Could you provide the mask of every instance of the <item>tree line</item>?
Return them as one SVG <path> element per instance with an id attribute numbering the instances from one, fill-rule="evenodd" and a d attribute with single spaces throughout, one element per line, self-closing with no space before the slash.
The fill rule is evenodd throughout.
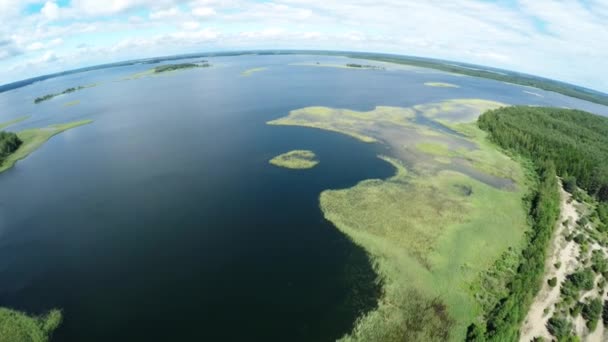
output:
<path id="1" fill-rule="evenodd" d="M 13 153 L 21 146 L 22 142 L 16 134 L 11 132 L 0 131 L 0 167 L 8 156 Z"/>
<path id="2" fill-rule="evenodd" d="M 528 234 L 528 241 L 521 253 L 521 262 L 512 281 L 508 286 L 509 294 L 504 298 L 487 314 L 483 323 L 474 323 L 470 325 L 466 336 L 468 341 L 511 341 L 518 340 L 520 327 L 536 294 L 540 290 L 544 272 L 546 249 L 550 241 L 560 210 L 560 199 L 557 176 L 564 178 L 564 188 L 569 191 L 574 191 L 580 187 L 601 200 L 598 214 L 604 225 L 608 223 L 608 119 L 578 110 L 541 107 L 515 106 L 491 110 L 483 114 L 478 120 L 479 127 L 489 133 L 489 139 L 509 152 L 530 159 L 535 167 L 538 179 L 537 185 L 532 194 L 529 204 L 532 229 Z M 588 287 L 588 275 L 584 272 L 572 276 L 564 287 L 564 291 Z M 595 323 L 599 318 L 598 304 L 594 303 L 585 314 Z M 551 329 L 558 331 L 564 323 L 554 320 L 549 324 Z"/>

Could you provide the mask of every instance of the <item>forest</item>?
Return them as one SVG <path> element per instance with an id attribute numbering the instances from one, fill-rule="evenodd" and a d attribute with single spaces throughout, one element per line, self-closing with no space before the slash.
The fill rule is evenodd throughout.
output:
<path id="1" fill-rule="evenodd" d="M 481 116 L 478 121 L 480 128 L 489 132 L 491 140 L 500 146 L 535 161 L 551 160 L 555 165 L 557 174 L 583 188 L 603 202 L 608 202 L 608 118 L 595 115 L 579 110 L 540 107 L 514 106 L 488 111 Z"/>
<path id="2" fill-rule="evenodd" d="M 602 216 L 602 210 L 608 214 L 606 209 L 608 198 L 608 119 L 578 110 L 541 107 L 515 106 L 488 111 L 479 117 L 478 126 L 489 133 L 489 139 L 509 152 L 531 160 L 535 166 L 538 178 L 538 185 L 530 198 L 529 211 L 532 227 L 527 243 L 522 252 L 520 265 L 514 278 L 509 287 L 509 294 L 498 303 L 485 318 L 485 323 L 471 324 L 467 336 L 467 341 L 504 340 L 517 340 L 519 336 L 519 328 L 535 295 L 540 288 L 544 270 L 546 248 L 549 242 L 559 214 L 559 205 L 560 201 L 556 176 L 563 177 L 565 190 L 573 190 L 578 186 L 594 195 L 601 201 L 598 211 L 604 225 L 608 222 L 608 215 Z M 571 287 L 576 287 L 578 283 L 573 282 Z M 553 322 L 556 327 L 559 322 Z"/>
<path id="3" fill-rule="evenodd" d="M 11 154 L 18 149 L 22 142 L 19 138 L 15 133 L 0 131 L 0 167 L 6 158 Z"/>

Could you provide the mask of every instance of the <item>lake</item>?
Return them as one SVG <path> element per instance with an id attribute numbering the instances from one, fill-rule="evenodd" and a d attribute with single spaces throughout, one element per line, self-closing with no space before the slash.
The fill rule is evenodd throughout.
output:
<path id="1" fill-rule="evenodd" d="M 249 56 L 208 58 L 213 67 L 129 80 L 123 79 L 155 65 L 134 65 L 64 76 L 0 94 L 0 123 L 28 114 L 30 119 L 10 127 L 10 131 L 91 118 L 95 122 L 57 135 L 37 151 L 0 176 L 0 305 L 39 314 L 55 307 L 64 309 L 64 322 L 54 335 L 54 341 L 246 340 L 281 341 L 332 341 L 349 332 L 358 316 L 374 308 L 380 289 L 367 255 L 324 219 L 317 199 L 322 190 L 347 188 L 364 179 L 390 177 L 395 170 L 376 156 L 387 149 L 381 144 L 366 144 L 339 134 L 300 127 L 268 126 L 265 122 L 287 115 L 289 111 L 308 106 L 325 106 L 367 111 L 377 106 L 407 106 L 455 98 L 482 98 L 506 103 L 563 106 L 608 115 L 608 108 L 547 91 L 416 68 L 362 70 L 296 65 L 300 63 L 347 64 L 350 58 L 303 56 Z M 313 150 L 321 162 L 312 170 L 286 170 L 268 164 L 269 158 L 294 149 Z M 33 98 L 75 86 L 95 83 L 99 85 L 34 105 Z M 425 82 L 457 83 L 461 88 L 424 87 Z M 240 72 L 260 66 L 268 68 L 244 78 Z M 81 103 L 67 107 L 63 104 L 77 100 Z"/>

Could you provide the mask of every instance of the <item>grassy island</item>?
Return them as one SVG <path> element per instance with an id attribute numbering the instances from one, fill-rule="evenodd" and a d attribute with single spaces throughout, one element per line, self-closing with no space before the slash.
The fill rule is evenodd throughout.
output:
<path id="1" fill-rule="evenodd" d="M 205 61 L 201 63 L 191 63 L 169 64 L 155 67 L 154 69 L 154 73 L 160 73 L 173 71 L 178 70 L 197 68 L 203 68 L 212 66 L 207 62 Z"/>
<path id="2" fill-rule="evenodd" d="M 58 310 L 53 310 L 42 316 L 29 316 L 20 312 L 4 308 L 0 308 L 0 341 L 15 342 L 48 342 L 53 332 L 62 322 L 62 313 Z"/>
<path id="3" fill-rule="evenodd" d="M 205 60 L 203 60 L 196 63 L 188 63 L 170 64 L 162 65 L 140 72 L 131 75 L 123 78 L 123 80 L 135 80 L 143 77 L 169 75 L 175 72 L 189 70 L 189 69 L 208 68 L 213 66 Z"/>
<path id="4" fill-rule="evenodd" d="M 449 88 L 460 88 L 460 86 L 454 84 L 441 82 L 427 82 L 423 84 L 426 86 L 432 87 Z"/>
<path id="5" fill-rule="evenodd" d="M 294 150 L 275 157 L 270 160 L 269 163 L 276 166 L 291 169 L 309 169 L 315 167 L 319 162 L 316 158 L 314 152 L 307 150 Z"/>
<path id="6" fill-rule="evenodd" d="M 353 331 L 341 339 L 345 341 L 460 341 L 464 339 L 469 324 L 499 301 L 517 266 L 516 258 L 501 269 L 489 272 L 504 255 L 517 254 L 525 245 L 525 233 L 530 230 L 527 221 L 527 209 L 522 199 L 528 192 L 533 182 L 530 170 L 500 151 L 472 121 L 486 109 L 503 107 L 501 103 L 472 99 L 459 99 L 408 107 L 378 107 L 368 112 L 322 107 L 309 107 L 291 111 L 288 116 L 271 121 L 270 125 L 294 125 L 327 130 L 347 135 L 366 143 L 384 144 L 387 153 L 379 158 L 395 167 L 395 174 L 392 178 L 365 180 L 350 188 L 325 190 L 318 199 L 324 216 L 346 235 L 370 254 L 383 287 L 383 294 L 376 309 L 359 318 Z M 416 123 L 420 115 L 445 129 Z M 483 298 L 478 298 L 477 293 L 484 293 Z"/>
<path id="7" fill-rule="evenodd" d="M 92 85 L 81 86 L 68 88 L 63 91 L 59 93 L 55 93 L 49 94 L 39 97 L 38 97 L 33 101 L 37 104 L 41 102 L 46 101 L 58 96 L 75 92 L 80 90 L 89 88 L 94 87 L 97 85 L 95 84 L 90 84 Z"/>
<path id="8" fill-rule="evenodd" d="M 84 120 L 70 123 L 52 125 L 44 128 L 37 128 L 24 130 L 17 133 L 13 133 L 1 132 L 2 136 L 6 136 L 7 141 L 0 138 L 0 150 L 2 150 L 0 160 L 0 173 L 9 169 L 18 161 L 25 158 L 41 146 L 53 136 L 70 129 L 87 124 L 91 123 L 93 120 Z M 5 151 L 11 151 L 6 154 Z"/>

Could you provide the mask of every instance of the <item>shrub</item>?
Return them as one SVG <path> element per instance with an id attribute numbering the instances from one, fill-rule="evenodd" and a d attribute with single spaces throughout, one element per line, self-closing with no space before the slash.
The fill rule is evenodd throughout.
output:
<path id="1" fill-rule="evenodd" d="M 550 279 L 548 279 L 548 285 L 551 287 L 555 287 L 557 284 L 557 279 L 558 278 L 554 277 Z"/>

